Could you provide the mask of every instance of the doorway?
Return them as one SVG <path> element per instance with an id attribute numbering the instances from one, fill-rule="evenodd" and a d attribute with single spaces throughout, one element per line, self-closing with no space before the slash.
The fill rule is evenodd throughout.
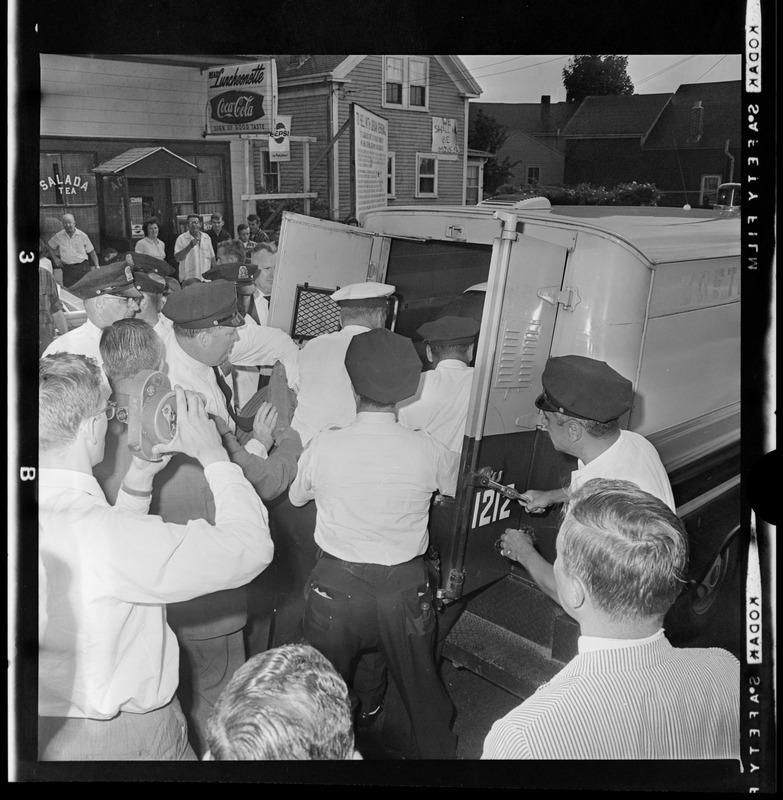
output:
<path id="1" fill-rule="evenodd" d="M 159 227 L 159 239 L 165 243 L 167 257 L 172 257 L 174 244 L 179 233 L 172 210 L 170 178 L 128 178 L 128 193 L 130 204 L 130 212 L 131 234 L 133 243 L 144 237 L 143 223 L 153 217 L 157 219 Z"/>

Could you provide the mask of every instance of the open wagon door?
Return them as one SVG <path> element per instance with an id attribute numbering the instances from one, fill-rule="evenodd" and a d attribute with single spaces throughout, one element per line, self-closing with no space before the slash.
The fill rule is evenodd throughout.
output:
<path id="1" fill-rule="evenodd" d="M 385 268 L 383 261 L 384 237 L 356 227 L 296 214 L 284 213 L 280 234 L 278 255 L 269 313 L 268 324 L 283 330 L 300 343 L 318 335 L 337 331 L 339 323 L 339 310 L 330 295 L 342 286 L 371 280 L 382 281 Z"/>
<path id="2" fill-rule="evenodd" d="M 481 472 L 490 473 L 498 483 L 515 486 L 520 492 L 527 488 L 532 462 L 541 463 L 540 451 L 550 449 L 553 472 L 567 472 L 570 466 L 552 449 L 547 434 L 537 427 L 541 419 L 534 402 L 540 391 L 543 368 L 549 355 L 558 313 L 566 313 L 570 302 L 579 302 L 562 287 L 568 253 L 573 249 L 576 234 L 571 230 L 535 223 L 519 222 L 513 213 L 496 212 L 504 225 L 494 246 L 480 333 L 458 485 L 449 534 L 440 548 L 442 579 L 438 597 L 447 602 L 465 596 L 509 574 L 512 562 L 500 556 L 495 544 L 506 527 L 520 527 L 521 505 L 482 483 Z"/>

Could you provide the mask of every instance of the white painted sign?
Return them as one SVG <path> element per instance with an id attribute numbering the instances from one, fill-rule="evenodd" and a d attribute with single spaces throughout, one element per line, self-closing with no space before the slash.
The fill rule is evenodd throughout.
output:
<path id="1" fill-rule="evenodd" d="M 388 121 L 356 104 L 352 104 L 353 124 L 355 195 L 355 214 L 358 218 L 362 213 L 387 206 L 387 173 Z"/>
<path id="2" fill-rule="evenodd" d="M 458 139 L 458 133 L 457 120 L 452 118 L 432 117 L 432 152 L 440 154 L 458 154 L 460 151 Z"/>
<path id="3" fill-rule="evenodd" d="M 277 86 L 276 63 L 273 59 L 254 63 L 208 68 L 207 73 L 207 87 L 208 101 L 206 134 L 257 133 L 269 133 L 276 118 L 277 102 Z"/>
<path id="4" fill-rule="evenodd" d="M 292 119 L 290 115 L 277 115 L 273 128 L 269 135 L 269 156 L 271 162 L 290 161 L 290 141 L 291 121 Z"/>

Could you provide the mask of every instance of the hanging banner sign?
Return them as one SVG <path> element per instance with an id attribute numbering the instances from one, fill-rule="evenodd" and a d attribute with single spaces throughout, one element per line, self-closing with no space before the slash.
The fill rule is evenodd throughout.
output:
<path id="1" fill-rule="evenodd" d="M 292 117 L 289 115 L 277 115 L 273 128 L 269 135 L 269 156 L 271 162 L 290 161 L 290 139 L 291 121 Z"/>
<path id="2" fill-rule="evenodd" d="M 277 104 L 277 86 L 276 63 L 273 59 L 249 64 L 215 67 L 207 69 L 207 94 L 208 98 L 206 135 L 241 133 L 270 133 L 276 116 Z"/>
<path id="3" fill-rule="evenodd" d="M 460 152 L 457 134 L 457 120 L 452 118 L 432 117 L 432 152 L 440 154 L 457 154 Z"/>
<path id="4" fill-rule="evenodd" d="M 352 134 L 353 138 L 355 208 L 354 215 L 358 217 L 365 212 L 387 206 L 388 144 L 388 125 L 387 120 L 354 103 L 352 104 L 353 120 Z"/>

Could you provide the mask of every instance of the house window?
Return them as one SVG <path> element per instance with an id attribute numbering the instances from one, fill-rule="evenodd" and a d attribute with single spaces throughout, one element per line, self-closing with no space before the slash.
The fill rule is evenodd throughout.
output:
<path id="1" fill-rule="evenodd" d="M 385 56 L 384 61 L 384 75 L 383 106 L 410 109 L 426 110 L 428 101 L 428 83 L 429 59 L 420 57 L 404 56 Z"/>
<path id="2" fill-rule="evenodd" d="M 437 197 L 437 157 L 433 154 L 423 154 L 417 153 L 416 184 L 415 197 Z"/>
<path id="3" fill-rule="evenodd" d="M 395 153 L 388 152 L 387 155 L 387 197 L 394 198 L 396 195 L 396 162 Z"/>
<path id="4" fill-rule="evenodd" d="M 540 166 L 528 166 L 526 169 L 526 183 L 529 185 L 538 185 L 540 182 Z"/>
<path id="5" fill-rule="evenodd" d="M 271 161 L 269 151 L 256 146 L 253 152 L 253 164 L 255 193 L 261 194 L 266 193 L 280 193 L 280 186 L 279 163 Z"/>
<path id="6" fill-rule="evenodd" d="M 721 182 L 721 175 L 703 175 L 701 179 L 701 187 L 699 204 L 703 207 L 711 208 L 716 201 L 719 186 Z"/>
<path id="7" fill-rule="evenodd" d="M 482 168 L 480 163 L 469 163 L 467 167 L 466 182 L 466 205 L 476 205 L 481 199 L 481 176 Z"/>

